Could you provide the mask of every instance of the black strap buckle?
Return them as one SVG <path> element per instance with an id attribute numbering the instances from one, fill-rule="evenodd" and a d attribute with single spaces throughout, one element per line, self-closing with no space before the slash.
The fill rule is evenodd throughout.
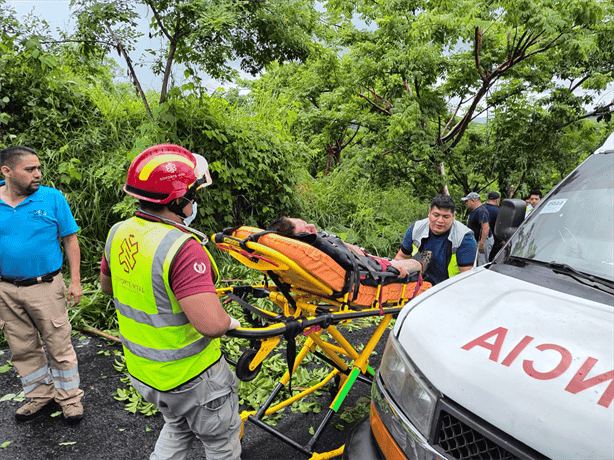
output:
<path id="1" fill-rule="evenodd" d="M 56 271 L 37 277 L 20 280 L 13 278 L 8 277 L 0 276 L 1 281 L 10 283 L 18 287 L 26 287 L 45 282 L 49 283 L 52 282 L 54 277 L 59 273 L 61 269 L 56 270 Z"/>

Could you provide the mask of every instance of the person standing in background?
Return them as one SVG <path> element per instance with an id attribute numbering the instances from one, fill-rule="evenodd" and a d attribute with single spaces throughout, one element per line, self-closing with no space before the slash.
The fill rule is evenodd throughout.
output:
<path id="1" fill-rule="evenodd" d="M 490 236 L 490 223 L 488 211 L 484 205 L 482 205 L 480 195 L 475 192 L 471 192 L 466 196 L 460 199 L 465 203 L 470 212 L 467 225 L 473 232 L 478 245 L 478 250 L 476 260 L 476 265 L 481 266 L 488 262 L 489 258 L 489 254 L 494 240 Z"/>
<path id="2" fill-rule="evenodd" d="M 499 210 L 500 200 L 500 196 L 498 192 L 494 191 L 488 193 L 486 202 L 484 205 L 487 209 L 489 213 L 489 224 L 491 235 L 493 238 L 494 242 L 489 255 L 488 261 L 491 261 L 502 246 L 502 240 L 497 237 L 494 232 L 497 218 Z"/>
<path id="3" fill-rule="evenodd" d="M 82 294 L 80 279 L 80 251 L 77 235 L 78 228 L 66 199 L 59 190 L 41 185 L 41 165 L 37 153 L 29 147 L 15 146 L 0 151 L 0 167 L 6 181 L 0 181 L 0 323 L 12 354 L 12 362 L 20 376 L 25 395 L 31 400 L 16 411 L 15 418 L 20 421 L 28 421 L 48 410 L 54 401 L 60 404 L 65 420 L 75 423 L 83 418 L 82 398 L 84 393 L 80 388 L 77 357 L 71 342 L 71 330 L 67 309 L 67 299 L 73 307 L 80 301 Z M 71 280 L 68 289 L 60 272 L 63 262 L 60 239 L 64 247 L 69 267 Z M 48 361 L 43 342 L 49 355 Z"/>
<path id="4" fill-rule="evenodd" d="M 541 191 L 536 189 L 537 190 L 532 190 L 529 192 L 529 196 L 526 200 L 529 206 L 527 208 L 527 214 L 531 212 L 538 204 L 541 200 L 543 196 Z"/>

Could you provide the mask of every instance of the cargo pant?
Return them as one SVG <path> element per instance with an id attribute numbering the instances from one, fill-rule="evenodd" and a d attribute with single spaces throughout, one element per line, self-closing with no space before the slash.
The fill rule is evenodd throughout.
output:
<path id="1" fill-rule="evenodd" d="M 480 266 L 485 264 L 489 262 L 490 257 L 490 253 L 494 244 L 494 236 L 490 236 L 485 239 L 484 248 L 485 252 L 480 254 L 479 250 L 480 249 L 476 250 L 476 266 Z"/>
<path id="2" fill-rule="evenodd" d="M 61 274 L 57 274 L 51 283 L 43 283 L 22 287 L 0 281 L 0 324 L 9 345 L 12 355 L 12 362 L 21 379 L 25 396 L 34 399 L 54 399 L 61 405 L 79 402 L 84 394 L 79 387 L 80 381 L 78 371 L 77 357 L 71 342 L 71 327 L 66 306 L 66 286 Z M 49 356 L 48 360 L 43 345 L 43 341 Z"/>
<path id="3" fill-rule="evenodd" d="M 196 438 L 204 443 L 207 460 L 240 460 L 241 450 L 240 440 L 241 420 L 238 410 L 238 380 L 223 357 L 200 375 L 186 383 L 170 391 L 159 391 L 131 377 L 132 386 L 140 392 L 144 400 L 156 405 L 166 420 L 149 460 L 160 460 L 164 459 L 181 460 L 186 459 Z"/>

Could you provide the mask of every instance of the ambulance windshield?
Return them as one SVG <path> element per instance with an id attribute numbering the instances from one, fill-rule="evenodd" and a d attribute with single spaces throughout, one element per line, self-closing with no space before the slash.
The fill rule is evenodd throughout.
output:
<path id="1" fill-rule="evenodd" d="M 578 271 L 610 281 L 614 281 L 614 152 L 593 155 L 560 184 L 528 217 L 517 233 L 511 239 L 510 255 L 547 263 L 566 264 Z"/>

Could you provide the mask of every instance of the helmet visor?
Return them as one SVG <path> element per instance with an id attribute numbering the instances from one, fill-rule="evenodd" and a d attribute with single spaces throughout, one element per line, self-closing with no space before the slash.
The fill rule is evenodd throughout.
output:
<path id="1" fill-rule="evenodd" d="M 195 190 L 199 190 L 212 184 L 212 182 L 208 168 L 208 163 L 206 159 L 200 155 L 194 154 L 196 161 L 196 165 L 195 170 L 196 180 L 192 187 L 196 186 Z"/>
<path id="2" fill-rule="evenodd" d="M 197 190 L 208 186 L 212 184 L 212 180 L 208 168 L 208 163 L 206 159 L 200 155 L 196 154 L 193 154 L 196 160 L 196 166 L 194 172 L 196 176 L 196 180 L 189 188 L 185 195 L 186 199 L 193 199 Z"/>

